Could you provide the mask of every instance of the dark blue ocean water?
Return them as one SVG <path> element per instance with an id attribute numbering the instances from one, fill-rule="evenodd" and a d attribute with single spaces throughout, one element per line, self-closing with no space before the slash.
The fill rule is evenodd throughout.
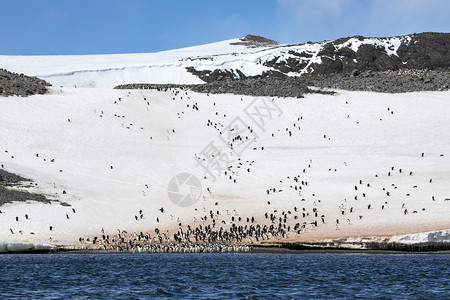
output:
<path id="1" fill-rule="evenodd" d="M 45 255 L 0 255 L 0 299 L 19 298 L 83 299 L 109 298 L 126 299 L 161 298 L 194 299 L 200 298 L 217 299 L 271 299 L 275 298 L 292 299 L 330 298 L 349 299 L 450 299 L 450 255 L 380 255 L 338 254 L 49 254 Z"/>

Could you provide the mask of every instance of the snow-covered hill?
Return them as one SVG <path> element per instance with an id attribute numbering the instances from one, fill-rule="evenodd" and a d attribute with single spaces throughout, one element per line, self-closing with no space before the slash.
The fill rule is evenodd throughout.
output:
<path id="1" fill-rule="evenodd" d="M 186 71 L 186 66 L 197 65 L 190 60 L 196 60 L 206 56 L 224 56 L 254 52 L 256 48 L 249 48 L 244 45 L 230 45 L 239 42 L 239 38 L 211 44 L 155 53 L 133 54 L 98 55 L 68 56 L 0 56 L 0 66 L 8 70 L 29 75 L 37 76 L 49 82 L 55 86 L 76 87 L 102 87 L 111 88 L 119 84 L 140 82 L 153 83 L 203 83 L 200 79 Z"/>
<path id="2" fill-rule="evenodd" d="M 450 191 L 450 125 L 448 121 L 450 92 L 426 92 L 402 94 L 339 91 L 336 95 L 308 95 L 303 99 L 256 97 L 233 95 L 207 95 L 177 89 L 165 90 L 113 90 L 114 85 L 130 82 L 168 82 L 197 83 L 201 80 L 185 70 L 188 65 L 199 69 L 240 69 L 247 77 L 271 69 L 260 62 L 293 55 L 290 51 L 312 54 L 308 64 L 319 61 L 318 54 L 323 44 L 309 44 L 294 46 L 276 45 L 254 48 L 229 44 L 234 41 L 152 54 L 106 55 L 102 56 L 0 57 L 0 67 L 46 79 L 54 85 L 46 95 L 0 98 L 0 162 L 6 170 L 34 180 L 37 185 L 27 189 L 60 201 L 50 205 L 36 202 L 6 204 L 0 208 L 0 242 L 73 243 L 80 237 L 91 237 L 122 230 L 154 233 L 154 229 L 177 230 L 181 222 L 181 227 L 211 224 L 211 213 L 219 226 L 250 225 L 252 216 L 257 224 L 272 224 L 265 214 L 281 218 L 290 229 L 288 235 L 276 241 L 301 241 L 364 236 L 388 236 L 450 229 Z M 184 189 L 195 201 L 181 205 L 174 204 L 172 180 L 179 173 L 190 173 L 201 182 L 201 195 Z M 385 50 L 393 55 L 401 40 L 389 39 Z M 348 40 L 354 48 L 364 43 Z M 301 233 L 293 229 L 297 223 L 302 225 Z M 72 206 L 61 206 L 62 201 Z"/>
<path id="3" fill-rule="evenodd" d="M 295 45 L 288 45 L 266 42 L 258 42 L 260 37 L 251 36 L 241 39 L 235 39 L 206 45 L 156 53 L 103 55 L 67 56 L 0 56 L 0 67 L 16 72 L 37 76 L 56 86 L 73 87 L 94 87 L 111 88 L 119 84 L 136 83 L 177 83 L 182 84 L 203 83 L 204 81 L 217 80 L 217 76 L 226 76 L 237 78 L 260 75 L 266 72 L 276 72 L 290 76 L 297 76 L 308 73 L 313 74 L 343 73 L 360 72 L 367 70 L 379 71 L 394 70 L 405 68 L 424 69 L 449 68 L 448 52 L 450 48 L 450 34 L 430 33 L 423 33 L 404 36 L 387 38 L 365 38 L 360 36 L 316 43 L 310 43 Z M 248 44 L 248 37 L 256 42 Z M 225 73 L 211 74 L 215 70 Z M 194 74 L 201 74 L 201 79 Z"/>

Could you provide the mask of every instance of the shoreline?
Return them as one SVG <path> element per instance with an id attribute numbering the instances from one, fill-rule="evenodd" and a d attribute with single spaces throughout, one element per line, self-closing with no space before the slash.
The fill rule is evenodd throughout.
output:
<path id="1" fill-rule="evenodd" d="M 220 254 L 239 253 L 276 254 L 450 254 L 450 243 L 441 243 L 433 242 L 409 244 L 392 242 L 381 242 L 342 244 L 326 242 L 306 243 L 288 243 L 271 243 L 251 245 L 239 244 L 216 244 L 217 249 L 222 249 L 226 248 L 230 251 L 216 251 L 205 249 L 190 252 L 186 251 L 175 251 L 172 249 L 165 251 L 148 251 L 142 249 L 107 250 L 98 248 L 82 247 L 74 245 L 35 245 L 31 248 L 25 249 L 10 250 L 0 248 L 0 255 L 5 254 L 146 254 L 163 254 L 167 253 L 176 254 L 197 254 L 216 253 Z M 13 243 L 9 243 L 9 245 L 17 246 L 27 244 Z M 161 247 L 168 246 L 160 244 Z M 209 246 L 205 244 L 201 246 Z"/>

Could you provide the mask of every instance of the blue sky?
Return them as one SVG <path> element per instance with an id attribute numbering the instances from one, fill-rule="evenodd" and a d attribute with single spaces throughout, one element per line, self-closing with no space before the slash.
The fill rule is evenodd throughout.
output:
<path id="1" fill-rule="evenodd" d="M 242 0 L 121 0 L 0 0 L 0 54 L 17 55 L 94 54 L 153 52 L 209 43 L 244 36 L 248 34 L 260 35 L 284 43 L 299 43 L 309 41 L 320 41 L 355 35 L 374 36 L 389 36 L 428 31 L 450 32 L 450 1 L 446 0 Z"/>

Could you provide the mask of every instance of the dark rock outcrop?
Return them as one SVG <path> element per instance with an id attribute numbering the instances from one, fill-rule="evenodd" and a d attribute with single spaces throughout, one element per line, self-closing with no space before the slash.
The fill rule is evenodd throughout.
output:
<path id="1" fill-rule="evenodd" d="M 24 97 L 36 94 L 45 94 L 47 91 L 47 87 L 51 85 L 47 82 L 43 80 L 36 77 L 32 77 L 21 74 L 14 73 L 0 68 L 0 96 L 11 96 L 15 95 Z"/>
<path id="2" fill-rule="evenodd" d="M 309 88 L 307 87 L 312 86 L 327 90 L 332 89 L 337 89 L 359 91 L 372 91 L 386 93 L 400 93 L 420 91 L 442 91 L 450 89 L 450 70 L 408 70 L 386 71 L 366 71 L 360 72 L 356 71 L 351 74 L 340 74 L 342 73 L 308 75 L 293 77 L 286 76 L 279 72 L 267 72 L 262 75 L 238 80 L 225 78 L 221 80 L 209 82 L 205 84 L 191 85 L 163 84 L 126 84 L 114 87 L 118 89 L 158 89 L 179 88 L 188 89 L 202 93 L 228 93 L 241 95 L 260 96 L 294 97 L 301 98 L 304 94 L 313 93 L 333 93 Z"/>
<path id="3" fill-rule="evenodd" d="M 395 71 L 403 69 L 426 70 L 433 70 L 450 68 L 450 33 L 440 33 L 428 32 L 392 38 L 369 38 L 358 36 L 342 38 L 324 43 L 318 50 L 309 52 L 304 51 L 300 52 L 293 50 L 298 45 L 284 46 L 291 49 L 287 51 L 287 55 L 273 57 L 260 63 L 284 74 L 293 73 L 326 74 L 338 73 L 349 74 L 356 72 L 375 71 Z M 352 47 L 353 40 L 362 44 L 357 47 Z M 395 43 L 391 43 L 395 39 L 400 44 L 396 50 Z M 314 56 L 315 60 L 311 61 Z"/>
<path id="4" fill-rule="evenodd" d="M 288 77 L 278 73 L 280 77 L 276 77 L 274 74 L 269 73 L 260 76 L 238 80 L 234 80 L 226 79 L 205 84 L 191 85 L 165 84 L 127 84 L 114 87 L 117 89 L 147 89 L 166 90 L 172 88 L 190 89 L 195 92 L 203 93 L 220 94 L 228 93 L 240 95 L 259 96 L 282 97 L 302 98 L 306 93 L 324 93 L 331 94 L 334 92 L 325 92 L 318 90 L 312 90 L 305 84 L 307 83 L 305 79 L 300 77 Z"/>
<path id="5" fill-rule="evenodd" d="M 322 63 L 311 63 L 308 67 L 307 72 L 313 74 L 323 74 L 342 73 L 347 74 L 357 70 L 358 72 L 371 71 L 394 71 L 402 69 L 427 70 L 450 68 L 450 33 L 422 33 L 401 37 L 401 43 L 397 50 L 393 55 L 389 55 L 386 51 L 385 47 L 373 44 L 361 44 L 356 52 L 352 50 L 350 46 L 343 46 L 350 38 L 340 39 L 326 43 L 318 53 Z M 355 38 L 361 41 L 368 39 L 357 35 Z M 387 38 L 379 38 L 380 43 L 389 39 Z M 278 67 L 279 71 L 283 72 L 282 68 Z"/>
<path id="6" fill-rule="evenodd" d="M 225 68 L 209 70 L 198 70 L 193 67 L 186 67 L 187 71 L 201 78 L 207 84 L 201 85 L 184 85 L 183 87 L 199 92 L 212 93 L 228 93 L 258 96 L 300 97 L 306 93 L 321 92 L 307 88 L 313 86 L 321 88 L 392 93 L 398 93 L 420 91 L 440 91 L 449 89 L 450 79 L 450 33 L 422 33 L 392 38 L 367 38 L 360 36 L 343 38 L 333 41 L 302 47 L 298 45 L 284 46 L 274 49 L 263 49 L 266 59 L 258 59 L 256 63 L 265 66 L 266 70 L 261 74 L 254 76 L 245 75 L 245 69 L 229 69 Z M 240 41 L 266 42 L 271 40 L 253 36 L 248 36 Z M 117 88 L 152 88 L 156 85 L 122 85 Z M 199 59 L 209 59 L 213 61 L 214 57 L 205 58 Z"/>
<path id="7" fill-rule="evenodd" d="M 450 68 L 450 33 L 423 33 L 411 35 L 412 41 L 408 44 L 401 44 L 397 51 L 397 53 L 402 62 L 406 62 L 405 67 L 409 69 L 428 69 L 430 70 L 446 68 Z"/>
<path id="8" fill-rule="evenodd" d="M 38 194 L 30 193 L 26 191 L 21 191 L 16 189 L 12 189 L 9 187 L 20 186 L 24 182 L 31 182 L 31 180 L 25 178 L 15 174 L 6 171 L 0 168 L 0 206 L 6 203 L 19 202 L 24 202 L 30 200 L 37 201 L 49 204 L 50 200 L 43 195 Z"/>
<path id="9" fill-rule="evenodd" d="M 354 72 L 354 74 L 328 74 L 308 75 L 303 77 L 309 86 L 313 86 L 321 88 L 336 89 L 359 91 L 372 91 L 386 93 L 400 93 L 420 91 L 444 91 L 450 89 L 450 70 L 446 69 L 442 70 L 417 70 L 406 69 L 394 71 L 372 71 Z"/>
<path id="10" fill-rule="evenodd" d="M 200 71 L 192 67 L 187 67 L 186 70 L 194 75 L 195 75 L 205 82 L 208 83 L 216 82 L 216 81 L 240 79 L 246 79 L 247 77 L 239 70 L 223 70 L 217 69 L 212 71 L 208 70 L 204 70 Z"/>
<path id="11" fill-rule="evenodd" d="M 229 43 L 232 45 L 243 45 L 250 48 L 265 47 L 274 46 L 279 45 L 279 43 L 275 41 L 259 36 L 252 35 L 248 35 L 243 38 L 241 38 L 239 42 Z"/>

